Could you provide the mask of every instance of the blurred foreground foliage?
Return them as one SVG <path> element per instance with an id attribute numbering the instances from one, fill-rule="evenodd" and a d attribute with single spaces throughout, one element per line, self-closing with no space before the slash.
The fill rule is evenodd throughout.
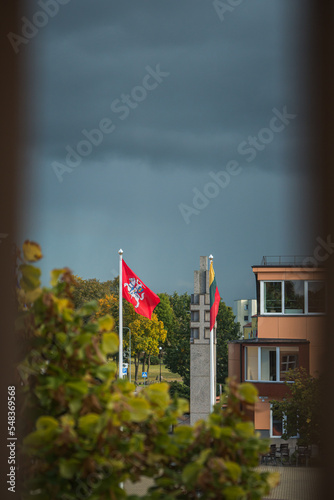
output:
<path id="1" fill-rule="evenodd" d="M 177 426 L 178 418 L 189 410 L 186 400 L 170 397 L 168 383 L 150 385 L 136 394 L 134 384 L 116 378 L 116 365 L 107 359 L 118 350 L 118 338 L 114 330 L 114 319 L 108 315 L 95 317 L 97 302 L 90 302 L 75 310 L 72 298 L 74 278 L 67 268 L 51 271 L 50 288 L 40 288 L 40 270 L 33 264 L 43 256 L 37 243 L 26 241 L 18 268 L 18 313 L 17 326 L 24 350 L 18 369 L 22 385 L 20 416 L 22 437 L 19 457 L 22 500 L 70 500 L 88 498 L 92 500 L 147 499 L 215 499 L 238 500 L 247 499 L 260 500 L 278 481 L 277 475 L 257 470 L 260 454 L 267 452 L 268 443 L 260 439 L 240 408 L 254 404 L 258 396 L 253 385 L 229 382 L 222 403 L 217 405 L 207 421 L 199 421 L 192 427 L 184 425 Z M 127 480 L 135 482 L 144 477 L 153 478 L 154 483 L 145 496 L 128 495 L 120 484 Z M 168 433 L 171 426 L 176 426 L 173 434 Z"/>

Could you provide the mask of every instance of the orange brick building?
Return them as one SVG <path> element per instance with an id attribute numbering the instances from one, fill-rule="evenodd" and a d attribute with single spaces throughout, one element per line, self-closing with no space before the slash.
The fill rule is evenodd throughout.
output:
<path id="1" fill-rule="evenodd" d="M 258 388 L 259 398 L 254 410 L 254 419 L 255 429 L 259 431 L 263 437 L 280 438 L 284 424 L 273 416 L 269 400 L 285 398 L 288 390 L 284 382 L 287 371 L 295 368 L 304 367 L 310 375 L 316 376 L 321 370 L 322 351 L 324 346 L 322 337 L 324 326 L 326 307 L 326 293 L 325 272 L 323 268 L 298 264 L 298 260 L 279 257 L 273 258 L 264 257 L 261 265 L 252 268 L 255 275 L 258 305 L 257 328 L 257 337 L 230 342 L 228 347 L 229 377 L 234 376 L 239 382 L 250 381 Z"/>

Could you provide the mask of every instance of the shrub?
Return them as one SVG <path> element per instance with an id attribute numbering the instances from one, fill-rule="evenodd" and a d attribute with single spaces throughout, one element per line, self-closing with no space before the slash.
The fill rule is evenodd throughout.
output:
<path id="1" fill-rule="evenodd" d="M 200 491 L 202 498 L 241 499 L 261 499 L 277 481 L 276 475 L 255 470 L 260 454 L 267 451 L 267 444 L 258 437 L 240 409 L 240 403 L 251 404 L 256 400 L 256 390 L 249 384 L 237 385 L 231 382 L 226 393 L 227 409 L 222 412 L 218 404 L 207 421 L 198 421 L 194 427 L 186 426 L 176 427 L 173 435 L 168 435 L 168 430 L 188 408 L 186 400 L 170 397 L 168 383 L 150 385 L 135 395 L 135 385 L 125 380 L 116 380 L 116 367 L 113 361 L 107 362 L 107 356 L 118 349 L 118 337 L 113 331 L 114 321 L 109 315 L 86 321 L 88 315 L 92 319 L 97 305 L 90 302 L 76 311 L 71 299 L 73 277 L 68 269 L 54 270 L 51 274 L 51 287 L 40 289 L 40 270 L 31 264 L 41 258 L 40 246 L 30 242 L 24 242 L 22 263 L 19 267 L 20 288 L 18 292 L 19 315 L 18 326 L 21 338 L 26 340 L 26 354 L 18 368 L 23 384 L 23 406 L 21 413 L 23 440 L 20 447 L 20 471 L 23 482 L 22 500 L 72 500 L 86 497 L 92 500 L 145 499 L 196 499 Z M 144 476 L 153 478 L 154 484 L 145 497 L 129 496 L 120 484 L 128 479 L 135 482 Z"/>
<path id="2" fill-rule="evenodd" d="M 176 396 L 184 398 L 188 400 L 190 399 L 190 387 L 184 384 L 177 381 L 173 381 L 169 383 L 169 391 L 172 398 L 175 394 Z"/>

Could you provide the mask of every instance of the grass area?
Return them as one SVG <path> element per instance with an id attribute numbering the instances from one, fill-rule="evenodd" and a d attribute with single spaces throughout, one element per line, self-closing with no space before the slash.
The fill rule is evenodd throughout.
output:
<path id="1" fill-rule="evenodd" d="M 175 381 L 182 382 L 182 378 L 177 374 L 173 373 L 169 370 L 168 370 L 163 363 L 161 366 L 161 371 L 162 381 L 168 382 Z M 151 365 L 149 370 L 148 377 L 145 381 L 154 382 L 159 382 L 160 378 L 160 365 Z M 138 372 L 138 384 L 144 383 L 144 379 L 142 377 L 142 366 L 140 364 Z M 134 382 L 135 378 L 135 367 L 133 363 L 131 366 L 131 381 Z"/>

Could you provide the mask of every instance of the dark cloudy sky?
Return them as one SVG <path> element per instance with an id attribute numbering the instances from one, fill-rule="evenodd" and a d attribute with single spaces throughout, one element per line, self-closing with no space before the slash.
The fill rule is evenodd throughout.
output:
<path id="1" fill-rule="evenodd" d="M 21 182 L 24 199 L 21 216 L 21 238 L 39 241 L 45 255 L 42 266 L 46 279 L 51 268 L 67 266 L 83 278 L 111 279 L 118 274 L 118 249 L 123 248 L 126 263 L 156 292 L 193 292 L 193 271 L 199 267 L 199 256 L 213 254 L 217 281 L 223 299 L 231 306 L 235 299 L 255 297 L 255 284 L 251 266 L 260 263 L 263 255 L 307 254 L 313 251 L 312 243 L 317 235 L 309 229 L 312 223 L 310 181 L 303 166 L 305 152 L 307 111 L 303 99 L 303 81 L 301 71 L 306 52 L 303 34 L 308 30 L 303 1 L 279 0 L 225 0 L 230 10 L 216 9 L 212 0 L 121 0 L 71 0 L 60 6 L 56 15 L 39 15 L 43 1 L 30 0 L 21 15 L 32 22 L 43 24 L 29 40 L 18 47 L 26 66 L 25 105 L 27 146 L 24 155 L 25 171 Z M 91 136 L 95 144 L 88 143 L 86 135 L 100 126 L 104 131 Z M 225 183 L 218 185 L 213 176 L 219 172 Z M 273 118 L 285 112 L 286 119 Z"/>

